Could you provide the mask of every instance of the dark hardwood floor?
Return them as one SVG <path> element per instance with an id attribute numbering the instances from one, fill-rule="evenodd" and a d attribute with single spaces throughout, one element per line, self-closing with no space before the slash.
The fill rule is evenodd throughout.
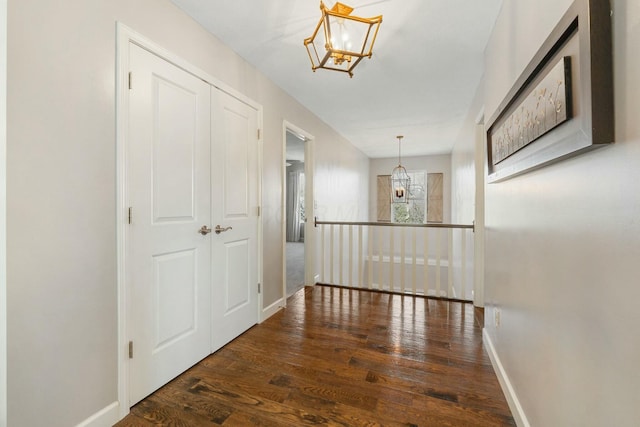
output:
<path id="1" fill-rule="evenodd" d="M 292 426 L 319 425 L 342 426 L 492 426 L 515 425 L 482 343 L 482 311 L 474 308 L 471 304 L 322 286 L 304 288 L 289 298 L 287 308 L 251 329 L 132 408 L 131 413 L 115 426 Z"/>

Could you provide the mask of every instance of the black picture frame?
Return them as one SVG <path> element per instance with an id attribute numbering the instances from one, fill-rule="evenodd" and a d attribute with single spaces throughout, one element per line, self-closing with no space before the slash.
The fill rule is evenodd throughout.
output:
<path id="1" fill-rule="evenodd" d="M 532 59 L 486 124 L 488 183 L 499 182 L 542 167 L 561 160 L 614 142 L 614 114 L 611 11 L 609 0 L 575 0 Z M 494 161 L 492 154 L 497 130 L 514 112 L 523 101 L 562 58 L 568 58 L 571 64 L 568 79 L 570 83 L 570 118 L 504 158 Z"/>

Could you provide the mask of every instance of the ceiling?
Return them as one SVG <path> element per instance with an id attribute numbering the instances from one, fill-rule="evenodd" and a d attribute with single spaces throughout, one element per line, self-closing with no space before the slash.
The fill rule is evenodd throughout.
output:
<path id="1" fill-rule="evenodd" d="M 353 15 L 367 17 L 384 15 L 373 51 L 373 57 L 362 61 L 355 69 L 353 79 L 345 73 L 323 70 L 313 71 L 302 39 L 311 36 L 320 17 L 319 0 L 170 0 L 208 30 L 371 158 L 397 156 L 397 135 L 403 134 L 402 156 L 438 154 L 450 152 L 469 109 L 482 75 L 484 50 L 503 0 L 346 0 L 342 1 L 354 8 Z M 326 0 L 327 7 L 333 7 L 333 0 Z"/>

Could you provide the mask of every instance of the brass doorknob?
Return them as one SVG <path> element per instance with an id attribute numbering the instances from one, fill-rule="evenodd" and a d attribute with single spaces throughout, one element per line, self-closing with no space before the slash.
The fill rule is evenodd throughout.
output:
<path id="1" fill-rule="evenodd" d="M 204 225 L 198 230 L 199 233 L 203 235 L 203 236 L 208 234 L 212 232 L 212 229 L 207 227 L 208 226 Z"/>

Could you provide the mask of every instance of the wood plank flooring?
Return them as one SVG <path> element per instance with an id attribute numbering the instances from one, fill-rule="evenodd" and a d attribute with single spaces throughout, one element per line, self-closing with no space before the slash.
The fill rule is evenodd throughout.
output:
<path id="1" fill-rule="evenodd" d="M 305 426 L 318 425 L 341 426 L 511 426 L 515 424 L 482 343 L 482 312 L 473 308 L 472 304 L 321 286 L 304 288 L 289 298 L 286 309 L 251 329 L 132 408 L 131 413 L 115 426 Z"/>

